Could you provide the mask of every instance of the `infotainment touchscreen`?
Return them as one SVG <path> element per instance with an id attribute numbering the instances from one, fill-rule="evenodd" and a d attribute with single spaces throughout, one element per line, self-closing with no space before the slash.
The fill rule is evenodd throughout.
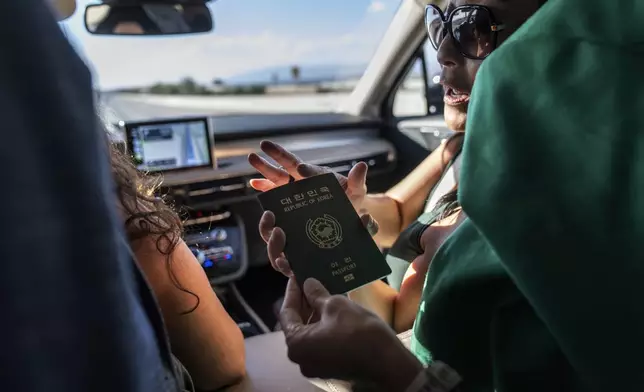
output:
<path id="1" fill-rule="evenodd" d="M 136 165 L 137 169 L 144 171 L 167 171 L 181 169 L 212 166 L 212 160 L 207 118 L 126 124 L 126 129 L 129 149 Z"/>

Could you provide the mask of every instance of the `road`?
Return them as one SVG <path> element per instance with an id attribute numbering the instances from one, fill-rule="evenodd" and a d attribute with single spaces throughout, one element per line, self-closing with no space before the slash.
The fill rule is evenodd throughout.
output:
<path id="1" fill-rule="evenodd" d="M 102 102 L 110 111 L 107 116 L 108 121 L 140 121 L 166 117 L 260 113 L 295 113 L 328 112 L 335 110 L 350 94 L 346 93 L 281 95 L 235 96 L 170 96 L 115 93 L 105 93 L 101 95 Z M 394 113 L 398 115 L 409 115 L 422 113 L 424 106 L 422 91 L 414 89 L 401 91 L 396 98 L 395 102 Z"/>

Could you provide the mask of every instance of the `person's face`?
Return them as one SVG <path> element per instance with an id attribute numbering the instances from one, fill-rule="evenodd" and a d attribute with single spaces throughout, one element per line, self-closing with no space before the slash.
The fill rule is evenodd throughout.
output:
<path id="1" fill-rule="evenodd" d="M 113 32 L 116 34 L 131 34 L 133 35 L 144 34 L 145 32 L 141 25 L 136 22 L 129 21 L 131 22 L 121 22 L 117 24 L 114 28 Z"/>
<path id="2" fill-rule="evenodd" d="M 462 50 L 455 43 L 450 33 L 446 33 L 438 45 L 437 57 L 442 69 L 441 78 L 445 93 L 444 98 L 444 115 L 447 126 L 454 131 L 464 131 L 465 127 L 470 95 L 474 82 L 476 74 L 483 60 L 469 58 L 463 55 Z M 471 32 L 474 36 L 485 37 L 479 40 L 479 45 L 493 45 L 494 41 L 492 34 L 496 34 L 496 48 L 502 43 L 515 31 L 533 14 L 539 9 L 539 0 L 451 0 L 444 13 L 448 20 L 454 8 L 465 5 L 480 5 L 488 7 L 496 24 L 503 25 L 503 29 L 495 33 L 484 30 Z M 488 18 L 482 18 L 481 22 L 485 22 Z M 467 15 L 461 12 L 461 16 Z M 480 50 L 484 50 L 481 46 Z"/>

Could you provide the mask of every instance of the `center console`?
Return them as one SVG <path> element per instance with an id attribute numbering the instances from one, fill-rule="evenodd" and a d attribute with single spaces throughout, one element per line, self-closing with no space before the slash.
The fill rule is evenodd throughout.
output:
<path id="1" fill-rule="evenodd" d="M 247 304 L 237 289 L 234 282 L 243 277 L 249 266 L 245 228 L 241 218 L 237 215 L 227 210 L 197 210 L 189 212 L 189 217 L 184 223 L 184 240 L 203 268 L 214 290 L 229 314 L 237 324 L 245 338 L 255 336 L 267 331 L 258 317 Z"/>
<path id="2" fill-rule="evenodd" d="M 205 211 L 199 210 L 189 212 L 190 217 L 184 223 L 185 241 L 204 269 L 212 285 L 227 283 L 238 279 L 243 276 L 248 267 L 248 261 L 247 248 L 244 224 L 240 218 L 228 211 Z"/>

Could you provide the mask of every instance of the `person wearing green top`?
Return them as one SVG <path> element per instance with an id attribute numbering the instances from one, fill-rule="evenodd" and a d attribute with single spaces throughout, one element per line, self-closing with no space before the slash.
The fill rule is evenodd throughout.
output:
<path id="1" fill-rule="evenodd" d="M 460 199 L 469 218 L 434 260 L 434 267 L 469 258 L 466 250 L 457 243 L 473 242 L 484 248 L 475 259 L 505 272 L 515 286 L 498 303 L 498 311 L 489 314 L 491 358 L 496 390 L 537 390 L 520 382 L 522 375 L 529 380 L 550 378 L 551 386 L 540 390 L 644 391 L 644 371 L 641 358 L 644 347 L 644 227 L 644 134 L 642 65 L 644 61 L 644 4 L 640 1 L 559 0 L 550 2 L 481 66 L 474 89 L 464 151 Z M 556 361 L 560 363 L 556 378 L 539 370 Z M 431 344 L 426 345 L 435 357 L 457 368 Z M 497 383 L 509 380 L 503 374 L 516 376 L 506 389 Z M 438 279 L 458 279 L 456 272 Z M 490 278 L 468 277 L 482 284 Z M 454 350 L 455 344 L 440 349 Z"/>
<path id="2" fill-rule="evenodd" d="M 644 7 L 633 0 L 616 3 L 584 0 L 550 1 L 482 64 L 472 93 L 459 188 L 459 200 L 468 217 L 433 257 L 415 326 L 412 350 L 422 362 L 445 361 L 462 375 L 464 391 L 644 391 L 644 374 L 640 359 L 644 344 L 644 309 L 639 301 L 644 295 L 643 207 L 644 183 L 642 121 L 637 109 L 642 105 L 638 86 L 644 30 L 636 28 L 644 21 Z"/>

